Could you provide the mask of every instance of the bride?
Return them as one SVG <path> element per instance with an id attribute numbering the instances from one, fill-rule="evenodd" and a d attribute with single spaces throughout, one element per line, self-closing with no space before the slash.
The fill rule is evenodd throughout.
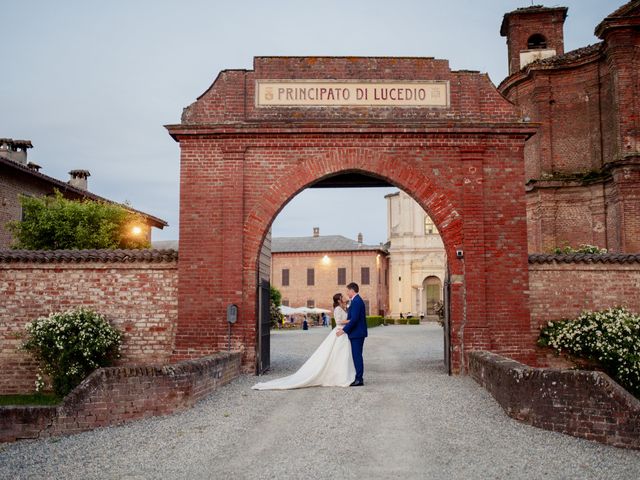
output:
<path id="1" fill-rule="evenodd" d="M 336 336 L 336 331 L 341 328 L 347 323 L 346 300 L 342 294 L 338 293 L 333 296 L 334 314 L 336 326 L 304 364 L 300 368 L 297 372 L 289 376 L 265 382 L 258 383 L 251 388 L 258 390 L 279 390 L 292 389 L 315 386 L 331 386 L 348 387 L 355 379 L 355 369 L 353 361 L 350 342 L 347 335 Z"/>

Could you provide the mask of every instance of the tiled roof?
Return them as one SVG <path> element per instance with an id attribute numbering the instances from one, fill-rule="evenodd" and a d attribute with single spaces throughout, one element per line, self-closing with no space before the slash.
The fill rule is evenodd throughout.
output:
<path id="1" fill-rule="evenodd" d="M 613 12 L 606 17 L 605 19 L 617 17 L 625 16 L 632 12 L 636 8 L 640 8 L 640 0 L 633 0 L 623 5 Z"/>
<path id="2" fill-rule="evenodd" d="M 384 246 L 380 245 L 370 245 L 360 244 L 356 241 L 352 240 L 340 235 L 326 235 L 328 236 L 308 237 L 274 237 L 272 240 L 272 253 L 320 252 L 337 251 L 377 251 L 375 250 L 385 251 Z"/>
<path id="3" fill-rule="evenodd" d="M 103 250 L 0 250 L 0 263 L 26 262 L 35 263 L 70 263 L 103 262 L 108 263 L 125 262 L 129 263 L 138 262 L 152 262 L 156 263 L 167 262 L 175 262 L 178 258 L 178 252 L 174 250 L 145 249 L 129 250 L 120 249 L 110 250 L 105 249 Z"/>
<path id="4" fill-rule="evenodd" d="M 632 0 L 622 6 L 610 14 L 597 25 L 594 32 L 596 36 L 602 38 L 602 35 L 607 27 L 621 21 L 625 24 L 625 20 L 631 20 L 633 23 L 633 18 L 640 16 L 640 0 Z M 637 27 L 637 21 L 635 23 Z"/>
<path id="5" fill-rule="evenodd" d="M 0 156 L 0 166 L 5 166 L 13 169 L 31 177 L 50 184 L 62 192 L 69 192 L 76 195 L 81 198 L 88 198 L 94 200 L 106 202 L 119 205 L 130 211 L 141 215 L 148 219 L 152 225 L 161 228 L 169 225 L 166 221 L 130 207 L 107 199 L 86 190 L 80 189 L 58 179 L 46 175 L 10 159 Z"/>
<path id="6" fill-rule="evenodd" d="M 640 263 L 640 254 L 625 254 L 621 253 L 595 254 L 585 254 L 578 253 L 574 254 L 535 254 L 529 255 L 529 263 L 535 263 L 539 264 L 556 262 L 559 263 Z"/>
<path id="7" fill-rule="evenodd" d="M 604 43 L 602 42 L 601 42 L 573 50 L 564 54 L 534 61 L 526 65 L 523 69 L 542 68 L 551 68 L 572 63 L 600 51 Z"/>

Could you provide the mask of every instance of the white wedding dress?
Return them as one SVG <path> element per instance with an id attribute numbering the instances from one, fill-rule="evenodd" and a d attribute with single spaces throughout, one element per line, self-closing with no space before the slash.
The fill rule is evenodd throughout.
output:
<path id="1" fill-rule="evenodd" d="M 354 381 L 356 373 L 352 357 L 350 340 L 346 334 L 337 337 L 336 332 L 346 322 L 347 314 L 339 305 L 334 311 L 334 317 L 336 321 L 336 326 L 298 371 L 289 376 L 265 382 L 258 383 L 251 388 L 257 390 L 280 390 L 293 389 L 316 386 L 330 386 L 347 387 Z"/>

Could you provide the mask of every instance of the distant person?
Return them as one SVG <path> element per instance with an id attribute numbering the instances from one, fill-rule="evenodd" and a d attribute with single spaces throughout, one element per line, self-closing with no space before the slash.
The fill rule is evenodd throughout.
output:
<path id="1" fill-rule="evenodd" d="M 308 330 L 309 326 L 308 325 L 308 321 L 306 316 L 305 316 L 302 323 L 302 329 L 304 330 Z"/>
<path id="2" fill-rule="evenodd" d="M 404 319 L 403 313 L 401 311 L 400 314 L 400 319 Z"/>
<path id="3" fill-rule="evenodd" d="M 353 359 L 351 343 L 347 335 L 338 334 L 349 322 L 346 307 L 346 299 L 341 293 L 337 293 L 333 296 L 334 316 L 337 325 L 325 338 L 321 344 L 303 365 L 293 375 L 256 384 L 251 388 L 257 390 L 280 390 L 293 389 L 314 386 L 333 386 L 346 387 L 352 385 L 356 376 L 356 370 Z"/>

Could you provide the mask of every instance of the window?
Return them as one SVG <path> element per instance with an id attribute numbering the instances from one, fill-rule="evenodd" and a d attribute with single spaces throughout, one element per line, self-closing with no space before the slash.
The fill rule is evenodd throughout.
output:
<path id="1" fill-rule="evenodd" d="M 307 307 L 310 308 L 315 308 L 315 301 L 313 299 L 309 299 L 308 301 L 307 299 Z"/>
<path id="2" fill-rule="evenodd" d="M 547 49 L 547 44 L 546 39 L 543 35 L 539 34 L 534 34 L 529 37 L 527 43 L 527 47 L 529 50 L 534 49 Z"/>
<path id="3" fill-rule="evenodd" d="M 289 286 L 289 271 L 290 273 L 289 269 L 282 269 L 282 280 L 281 285 L 284 286 Z"/>
<path id="4" fill-rule="evenodd" d="M 337 284 L 340 285 L 346 285 L 346 268 L 338 268 L 337 275 Z"/>
<path id="5" fill-rule="evenodd" d="M 425 235 L 431 234 L 435 234 L 439 233 L 432 219 L 427 215 L 424 220 L 424 231 Z"/>
<path id="6" fill-rule="evenodd" d="M 315 285 L 315 272 L 313 268 L 308 268 L 307 271 L 307 284 L 308 286 L 312 286 Z"/>
<path id="7" fill-rule="evenodd" d="M 370 271 L 369 267 L 361 267 L 361 283 L 364 285 L 369 285 L 370 283 Z"/>
<path id="8" fill-rule="evenodd" d="M 284 299 L 282 300 L 281 301 L 281 305 L 284 306 L 289 306 L 289 301 L 288 299 Z"/>

